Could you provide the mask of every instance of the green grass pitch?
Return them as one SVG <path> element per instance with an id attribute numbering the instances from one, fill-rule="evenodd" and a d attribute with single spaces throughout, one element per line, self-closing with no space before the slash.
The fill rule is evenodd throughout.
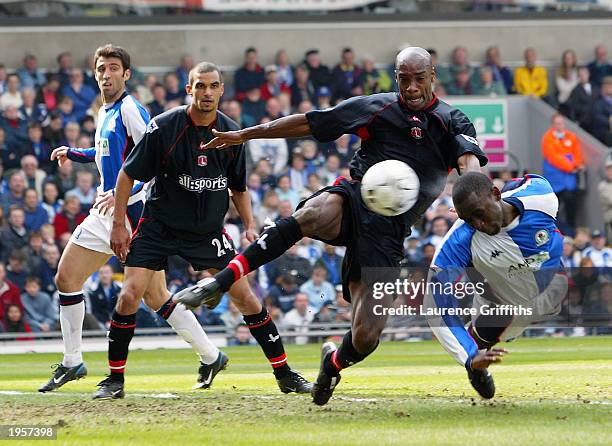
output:
<path id="1" fill-rule="evenodd" d="M 481 401 L 470 386 L 465 373 L 435 342 L 408 343 L 386 342 L 366 361 L 344 372 L 342 381 L 329 404 L 323 408 L 313 405 L 308 396 L 281 394 L 258 347 L 235 347 L 225 349 L 230 358 L 230 368 L 218 375 L 212 390 L 191 391 L 197 373 L 197 360 L 191 350 L 132 351 L 128 360 L 125 400 L 93 401 L 89 397 L 106 371 L 105 353 L 85 354 L 89 375 L 86 379 L 70 383 L 53 394 L 37 394 L 36 389 L 50 377 L 50 363 L 58 361 L 58 354 L 0 355 L 0 425 L 38 424 L 59 426 L 57 441 L 30 444 L 152 445 L 284 445 L 436 445 L 612 445 L 612 337 L 587 338 L 521 339 L 507 346 L 511 351 L 502 364 L 492 367 L 497 387 L 497 396 L 491 401 Z M 312 380 L 316 377 L 319 359 L 319 345 L 288 346 L 289 363 Z M 5 444 L 28 444 L 12 441 Z"/>

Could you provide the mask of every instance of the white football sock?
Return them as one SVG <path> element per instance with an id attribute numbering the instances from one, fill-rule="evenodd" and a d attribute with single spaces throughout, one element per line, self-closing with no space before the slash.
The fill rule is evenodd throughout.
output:
<path id="1" fill-rule="evenodd" d="M 200 357 L 201 362 L 205 364 L 211 364 L 216 360 L 219 354 L 219 350 L 210 340 L 199 323 L 194 314 L 183 305 L 177 304 L 171 314 L 166 320 L 172 327 L 184 340 L 190 344 Z"/>
<path id="2" fill-rule="evenodd" d="M 64 348 L 64 355 L 62 363 L 65 367 L 73 367 L 83 362 L 82 353 L 82 330 L 85 311 L 85 301 L 80 302 L 72 305 L 60 305 L 60 319 Z M 76 295 L 83 294 L 80 292 L 78 293 L 61 293 L 65 296 Z"/>

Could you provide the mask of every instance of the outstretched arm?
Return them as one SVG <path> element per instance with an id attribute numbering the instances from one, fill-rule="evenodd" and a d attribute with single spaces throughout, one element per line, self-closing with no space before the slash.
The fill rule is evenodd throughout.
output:
<path id="1" fill-rule="evenodd" d="M 222 132 L 213 129 L 214 138 L 204 146 L 205 149 L 216 148 L 222 149 L 241 144 L 251 139 L 266 138 L 295 138 L 311 135 L 311 130 L 305 114 L 296 114 L 277 119 L 266 123 L 236 131 Z"/>

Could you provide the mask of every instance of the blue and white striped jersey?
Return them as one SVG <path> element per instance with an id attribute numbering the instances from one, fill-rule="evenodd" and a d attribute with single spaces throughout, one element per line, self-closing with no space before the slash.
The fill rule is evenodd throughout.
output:
<path id="1" fill-rule="evenodd" d="M 553 278 L 562 268 L 561 261 L 563 238 L 556 226 L 556 217 L 558 209 L 558 200 L 547 180 L 539 175 L 530 174 L 506 184 L 502 192 L 502 199 L 516 207 L 520 215 L 494 236 L 478 231 L 462 220 L 458 220 L 448 232 L 434 255 L 430 281 L 446 284 L 462 280 L 467 268 L 473 268 L 485 278 L 497 302 L 503 304 L 533 306 L 535 298 L 546 290 Z M 432 329 L 446 350 L 463 364 L 477 354 L 477 345 L 468 333 L 459 317 L 445 315 L 437 320 L 429 320 Z M 430 287 L 427 304 L 440 308 L 455 308 L 459 305 L 455 296 L 438 292 L 440 288 Z"/>
<path id="2" fill-rule="evenodd" d="M 104 192 L 115 188 L 117 177 L 126 157 L 134 146 L 142 139 L 150 118 L 145 108 L 133 97 L 125 92 L 117 101 L 112 104 L 100 107 L 98 114 L 98 123 L 95 135 L 95 146 L 88 148 L 71 148 L 68 152 L 68 158 L 76 162 L 84 163 L 95 162 L 100 173 L 101 183 L 98 190 Z M 145 198 L 143 188 L 144 184 L 137 182 L 133 189 L 129 204 Z"/>

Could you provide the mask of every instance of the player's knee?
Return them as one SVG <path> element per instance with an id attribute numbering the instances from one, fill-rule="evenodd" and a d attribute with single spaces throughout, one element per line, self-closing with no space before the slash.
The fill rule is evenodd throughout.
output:
<path id="1" fill-rule="evenodd" d="M 127 283 L 121 291 L 119 295 L 118 302 L 118 306 L 122 305 L 126 305 L 131 307 L 140 305 L 140 301 L 143 296 L 143 291 L 140 287 L 135 284 Z"/>
<path id="2" fill-rule="evenodd" d="M 293 215 L 300 226 L 303 235 L 307 237 L 311 236 L 317 232 L 317 228 L 320 221 L 320 208 L 315 206 L 306 206 L 298 211 Z"/>
<path id="3" fill-rule="evenodd" d="M 67 292 L 72 291 L 71 288 L 73 288 L 71 281 L 72 281 L 70 274 L 63 269 L 59 269 L 55 276 L 55 281 L 57 288 L 60 292 Z"/>

